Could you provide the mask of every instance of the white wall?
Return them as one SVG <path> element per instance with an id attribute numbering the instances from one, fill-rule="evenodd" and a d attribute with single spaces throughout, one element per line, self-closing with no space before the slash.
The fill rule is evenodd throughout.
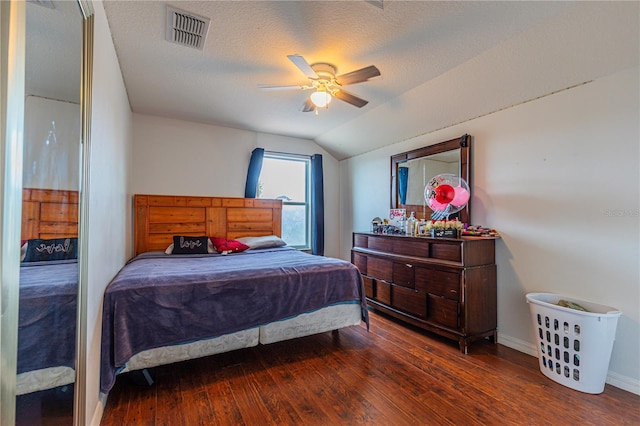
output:
<path id="1" fill-rule="evenodd" d="M 339 252 L 338 232 L 339 228 L 339 168 L 337 160 L 310 140 L 268 134 L 140 114 L 133 114 L 133 164 L 131 186 L 133 193 L 150 194 L 244 197 L 247 170 L 251 153 L 254 148 L 260 147 L 266 150 L 308 155 L 323 154 L 325 213 L 325 255 L 337 257 Z"/>
<path id="2" fill-rule="evenodd" d="M 79 152 L 80 132 L 80 108 L 79 104 L 54 100 L 31 95 L 26 97 L 25 106 L 25 128 L 23 157 L 23 188 L 43 188 L 73 190 L 79 190 L 79 172 L 80 156 Z"/>
<path id="3" fill-rule="evenodd" d="M 498 289 L 498 328 L 499 342 L 534 355 L 534 335 L 525 298 L 526 293 L 540 291 L 560 294 L 615 307 L 624 312 L 618 323 L 608 378 L 608 383 L 640 394 L 640 357 L 639 187 L 639 71 L 636 67 L 599 80 L 455 126 L 352 158 L 341 162 L 341 258 L 350 259 L 351 231 L 367 230 L 372 217 L 388 215 L 390 188 L 389 155 L 461 136 L 464 132 L 473 135 L 472 168 L 472 223 L 496 228 L 502 237 L 497 243 Z"/>
<path id="4" fill-rule="evenodd" d="M 87 346 L 86 419 L 81 419 L 77 424 L 98 425 L 104 408 L 99 392 L 102 306 L 104 290 L 111 280 L 132 254 L 131 221 L 132 214 L 131 195 L 128 191 L 131 151 L 131 113 L 126 92 L 102 3 L 94 2 L 95 11 L 92 120 L 91 139 L 88 264 L 87 321 Z"/>

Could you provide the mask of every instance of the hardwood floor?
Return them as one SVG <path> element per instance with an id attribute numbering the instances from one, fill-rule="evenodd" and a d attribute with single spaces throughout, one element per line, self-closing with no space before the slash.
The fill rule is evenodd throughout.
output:
<path id="1" fill-rule="evenodd" d="M 17 396 L 16 401 L 16 426 L 68 426 L 73 424 L 73 409 L 74 389 L 73 385 L 68 385 L 55 388 Z"/>
<path id="2" fill-rule="evenodd" d="M 150 387 L 134 385 L 123 375 L 119 376 L 107 402 L 101 425 L 358 425 L 522 425 L 640 425 L 640 397 L 608 385 L 600 396 L 585 394 L 555 383 L 540 373 L 537 359 L 508 348 L 485 341 L 471 344 L 468 355 L 460 354 L 456 343 L 401 324 L 385 316 L 372 312 L 370 333 L 363 326 L 214 356 L 152 369 L 156 383 Z"/>

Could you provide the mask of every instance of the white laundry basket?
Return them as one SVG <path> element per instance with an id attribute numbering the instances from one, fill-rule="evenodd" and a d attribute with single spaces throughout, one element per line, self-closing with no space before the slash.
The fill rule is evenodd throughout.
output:
<path id="1" fill-rule="evenodd" d="M 530 310 L 538 343 L 537 347 L 540 370 L 547 377 L 570 388 L 587 393 L 596 394 L 603 392 L 605 383 L 618 320 L 621 312 L 611 307 L 549 293 L 528 293 L 526 297 Z M 563 307 L 556 305 L 561 299 L 579 304 L 590 312 Z"/>

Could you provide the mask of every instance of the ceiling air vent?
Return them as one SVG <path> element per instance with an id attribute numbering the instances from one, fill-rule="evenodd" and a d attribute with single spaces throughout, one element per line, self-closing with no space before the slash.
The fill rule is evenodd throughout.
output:
<path id="1" fill-rule="evenodd" d="M 167 7 L 167 17 L 166 40 L 173 43 L 201 50 L 203 50 L 205 40 L 209 27 L 210 19 L 206 18 L 168 6 Z"/>

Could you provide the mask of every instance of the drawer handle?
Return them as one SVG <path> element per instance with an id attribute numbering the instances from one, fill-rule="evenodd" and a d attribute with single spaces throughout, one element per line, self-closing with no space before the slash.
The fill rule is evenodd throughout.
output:
<path id="1" fill-rule="evenodd" d="M 455 290 L 450 290 L 451 293 L 457 294 L 457 291 Z"/>
<path id="2" fill-rule="evenodd" d="M 411 268 L 414 267 L 410 264 L 405 264 L 407 267 Z"/>

